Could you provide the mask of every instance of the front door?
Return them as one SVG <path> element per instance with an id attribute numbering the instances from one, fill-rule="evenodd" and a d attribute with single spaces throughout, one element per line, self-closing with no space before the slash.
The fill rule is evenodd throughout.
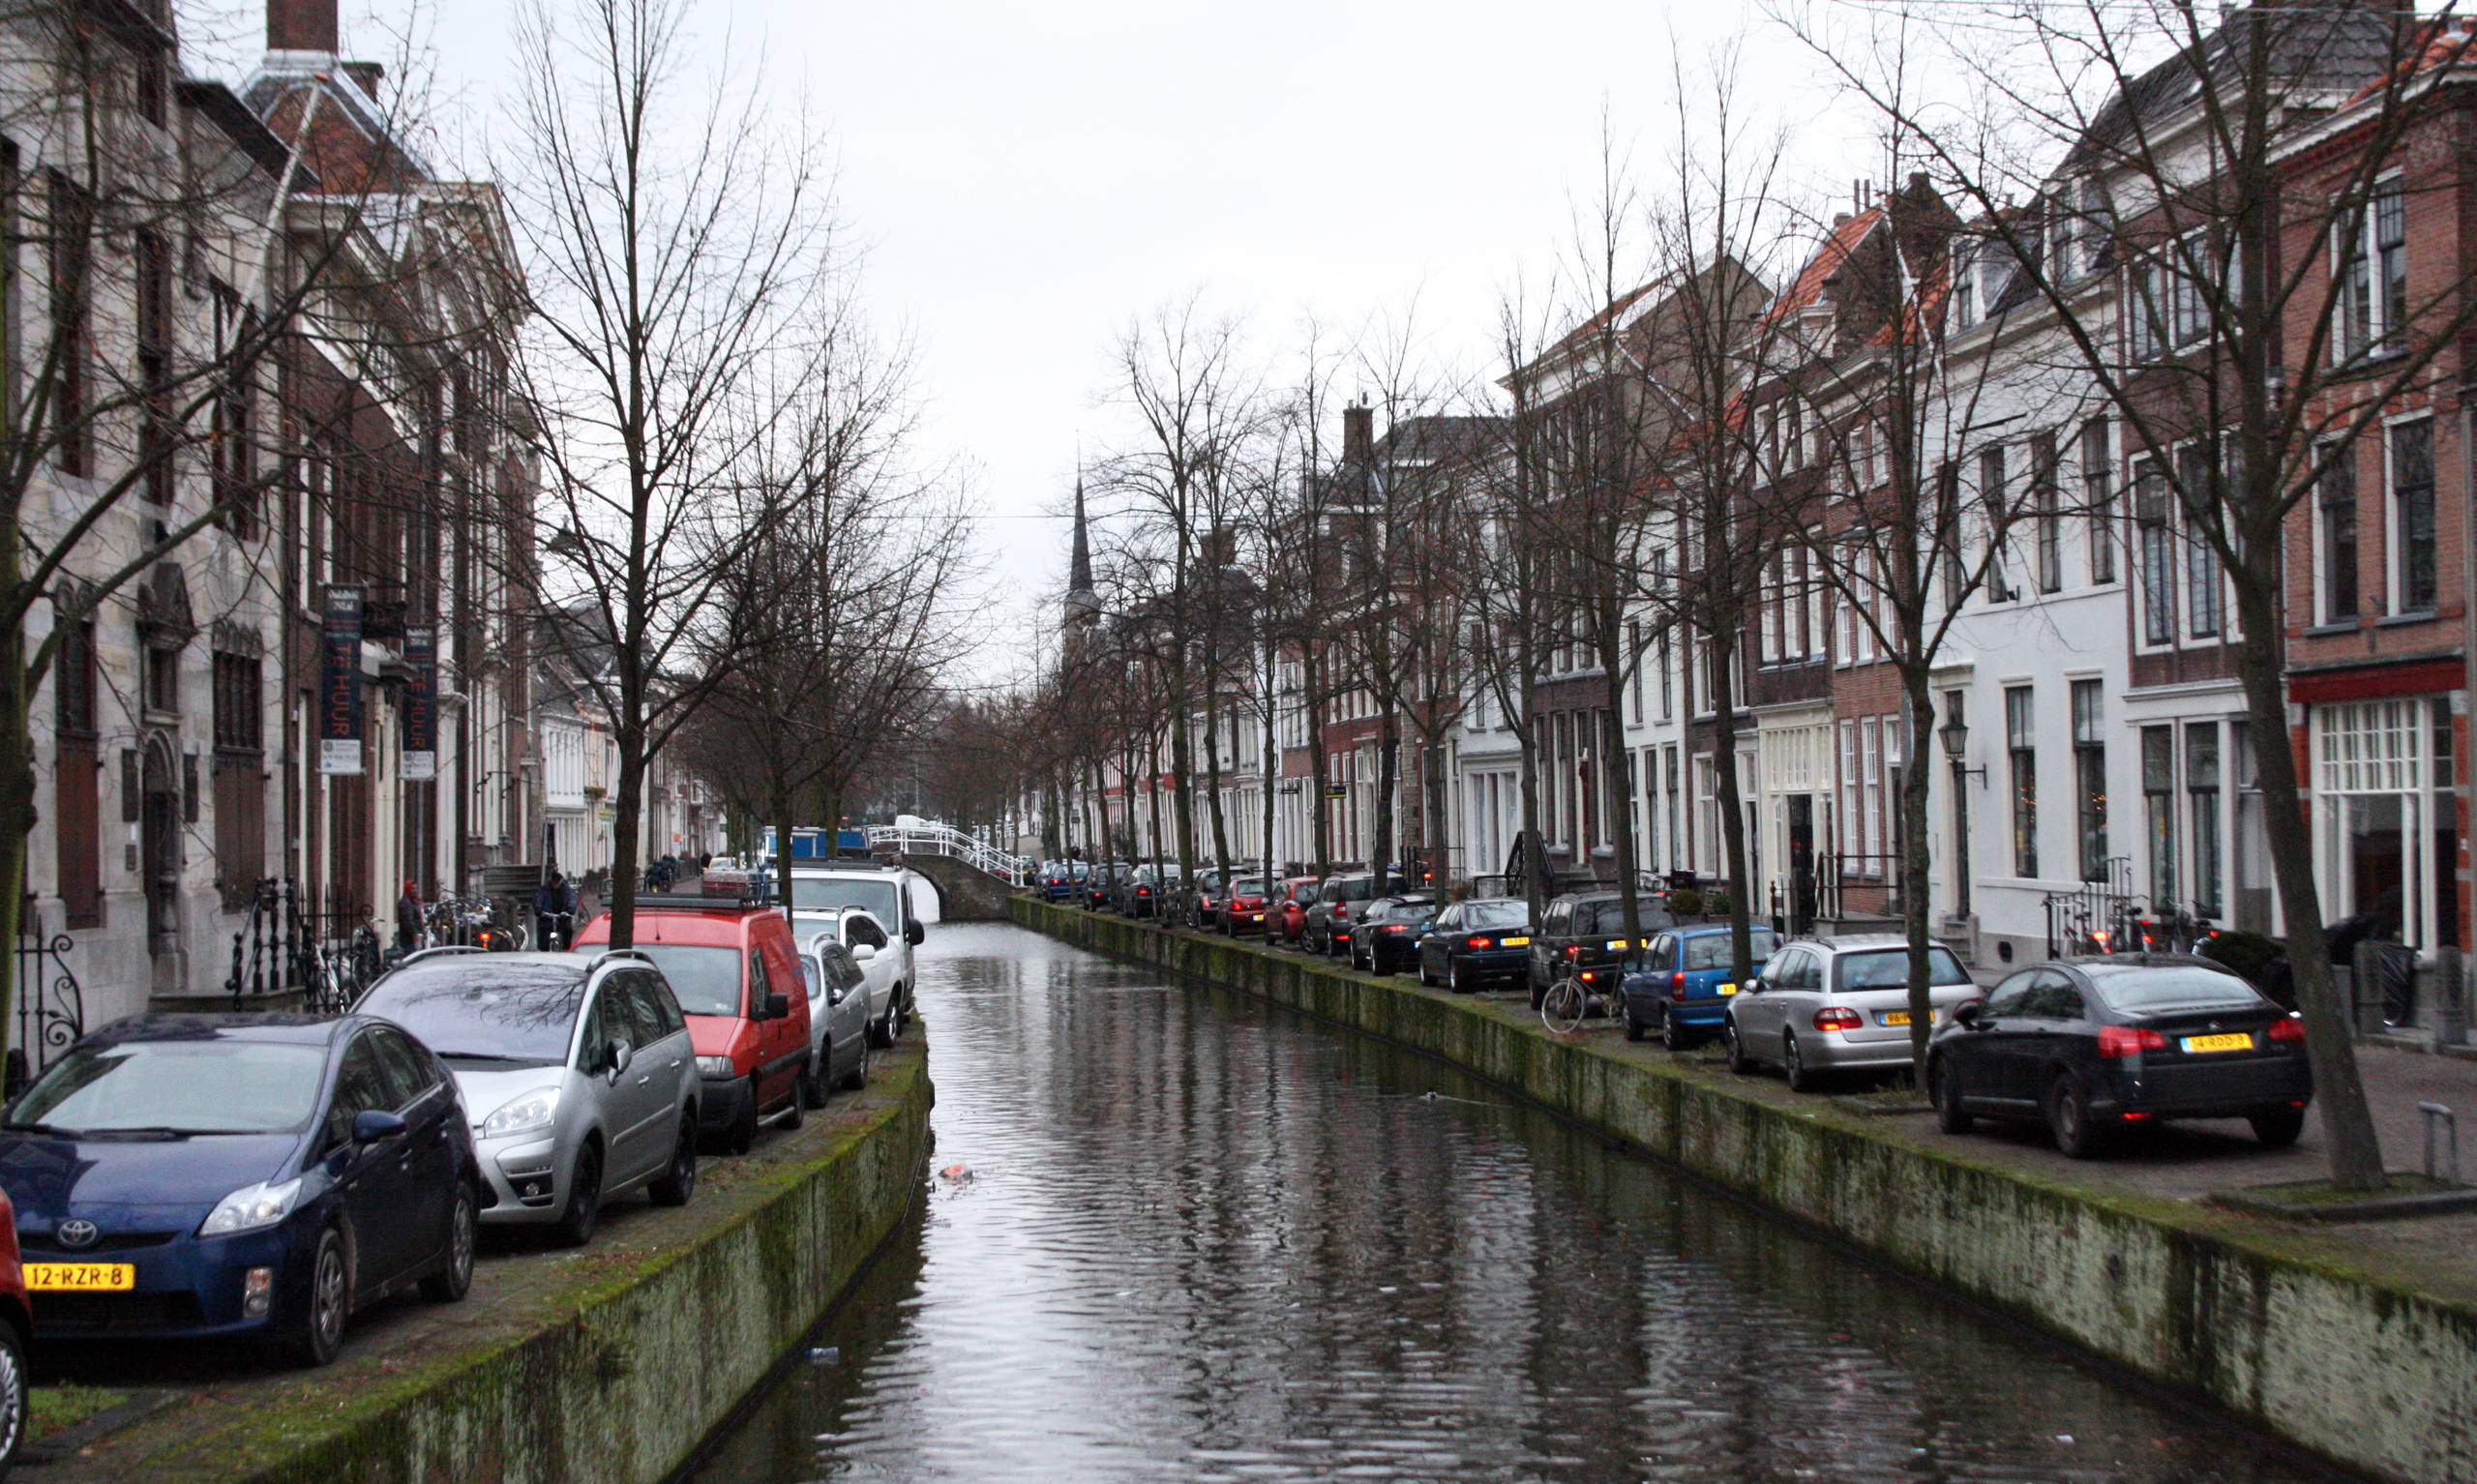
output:
<path id="1" fill-rule="evenodd" d="M 1790 923 L 1788 931 L 1795 935 L 1812 932 L 1816 911 L 1815 837 L 1812 794 L 1800 793 L 1787 796 L 1787 838 L 1791 884 Z"/>
<path id="2" fill-rule="evenodd" d="M 186 977 L 181 936 L 181 892 L 183 869 L 182 795 L 169 746 L 159 738 L 150 738 L 144 754 L 140 827 L 140 844 L 153 993 L 161 994 L 180 994 L 185 988 Z"/>

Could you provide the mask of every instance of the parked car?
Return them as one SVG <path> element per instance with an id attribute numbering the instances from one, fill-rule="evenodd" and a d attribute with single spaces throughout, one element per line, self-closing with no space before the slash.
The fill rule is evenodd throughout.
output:
<path id="1" fill-rule="evenodd" d="M 1182 883 L 1181 868 L 1173 862 L 1158 865 L 1147 864 L 1139 866 L 1127 876 L 1121 886 L 1118 905 L 1120 911 L 1131 917 L 1158 918 L 1163 901 L 1175 898 Z"/>
<path id="2" fill-rule="evenodd" d="M 1732 928 L 1723 924 L 1672 928 L 1654 937 L 1641 968 L 1624 979 L 1626 1038 L 1634 1041 L 1656 1029 L 1666 1049 L 1680 1052 L 1725 1027 L 1727 1001 L 1743 988 L 1734 972 Z M 1779 935 L 1768 927 L 1748 926 L 1750 966 L 1758 972 L 1780 943 Z"/>
<path id="3" fill-rule="evenodd" d="M 2219 965 L 2194 956 L 2146 953 L 2061 960 L 2010 975 L 1980 1000 L 1965 1001 L 1937 1030 L 1928 1050 L 1927 1086 L 1946 1133 L 1966 1133 L 1977 1117 L 2048 1124 L 2062 1152 L 2078 1159 L 2104 1152 L 2118 1133 L 2155 1120 L 2185 1117 L 2244 1117 L 2266 1147 L 2284 1147 L 2300 1137 L 2313 1086 L 2301 1020 Z"/>
<path id="4" fill-rule="evenodd" d="M 1353 926 L 1351 960 L 1353 966 L 1381 975 L 1409 971 L 1418 962 L 1419 940 L 1438 912 L 1439 905 L 1433 894 L 1418 894 L 1374 899 Z"/>
<path id="5" fill-rule="evenodd" d="M 1258 876 L 1240 876 L 1233 881 L 1224 900 L 1220 916 L 1220 929 L 1225 936 L 1237 937 L 1242 934 L 1263 935 L 1267 934 L 1268 904 L 1264 879 Z"/>
<path id="6" fill-rule="evenodd" d="M 298 1015 L 146 1015 L 118 1022 L 83 1037 L 11 1105 L 0 1122 L 0 1182 L 13 1205 L 35 1340 L 100 1338 L 151 1343 L 184 1338 L 274 1341 L 312 1365 L 334 1359 L 351 1313 L 407 1288 L 442 1303 L 461 1299 L 469 1288 L 480 1198 L 471 1131 L 449 1068 L 403 1028 L 362 1014 L 332 1018 Z"/>
<path id="7" fill-rule="evenodd" d="M 751 1149 L 761 1125 L 770 1121 L 797 1129 L 805 1116 L 800 1085 L 807 1077 L 810 1041 L 806 994 L 789 921 L 774 907 L 717 903 L 637 908 L 633 952 L 659 968 L 684 1012 L 699 1072 L 699 1131 L 734 1154 Z M 603 912 L 580 934 L 575 953 L 591 956 L 608 952 L 612 918 Z"/>
<path id="8" fill-rule="evenodd" d="M 1268 903 L 1267 928 L 1268 941 L 1276 936 L 1284 942 L 1295 943 L 1301 941 L 1305 927 L 1306 914 L 1321 888 L 1319 878 L 1306 876 L 1285 877 L 1277 883 Z"/>
<path id="9" fill-rule="evenodd" d="M 1220 873 L 1215 869 L 1208 868 L 1199 872 L 1192 890 L 1185 893 L 1185 907 L 1180 919 L 1189 927 L 1201 930 L 1219 931 L 1222 898 Z"/>
<path id="10" fill-rule="evenodd" d="M 1098 911 L 1113 905 L 1119 881 L 1132 868 L 1123 862 L 1100 863 L 1091 868 L 1086 878 L 1083 905 L 1089 910 Z"/>
<path id="11" fill-rule="evenodd" d="M 682 1204 L 695 1186 L 699 1082 L 686 1021 L 664 976 L 642 958 L 611 955 L 589 961 L 570 952 L 488 955 L 435 950 L 409 958 L 372 987 L 356 1008 L 405 1027 L 450 1070 L 473 1125 L 483 1224 L 550 1225 L 560 1242 L 579 1246 L 590 1240 L 608 1202 L 644 1188 L 658 1204 Z"/>
<path id="12" fill-rule="evenodd" d="M 1881 934 L 1797 939 L 1777 947 L 1754 982 L 1727 1000 L 1723 1025 L 1731 1070 L 1746 1074 L 1763 1063 L 1776 1063 L 1786 1071 L 1793 1091 L 1813 1090 L 1820 1076 L 1833 1072 L 1892 1070 L 1911 1065 L 1907 942 L 1897 935 Z M 1939 1024 L 1961 1002 L 1977 997 L 1976 984 L 1951 950 L 1939 944 L 1928 949 L 1930 1002 Z"/>
<path id="13" fill-rule="evenodd" d="M 1428 932 L 1418 939 L 1418 968 L 1422 984 L 1441 985 L 1457 993 L 1473 993 L 1488 983 L 1519 982 L 1527 968 L 1530 940 L 1529 905 L 1522 898 L 1484 898 L 1451 905 L 1438 914 Z"/>
<path id="14" fill-rule="evenodd" d="M 854 907 L 869 914 L 885 935 L 876 960 L 869 965 L 871 987 L 870 1024 L 876 1047 L 890 1048 L 909 1025 L 917 983 L 915 948 L 925 941 L 926 928 L 914 906 L 914 893 L 928 888 L 924 877 L 905 868 L 854 863 L 792 868 L 791 916 L 794 934 L 809 936 L 820 931 L 844 929 L 847 947 L 870 940 L 849 932 L 845 916 Z"/>
<path id="15" fill-rule="evenodd" d="M 31 1420 L 31 1383 L 27 1360 L 32 1323 L 14 1214 L 8 1196 L 0 1192 L 0 1479 L 4 1479 L 25 1441 Z"/>
<path id="16" fill-rule="evenodd" d="M 856 1089 L 866 1084 L 870 1059 L 867 965 L 878 957 L 878 950 L 866 944 L 849 946 L 833 931 L 815 934 L 801 955 L 801 968 L 809 1001 L 812 1051 L 811 1075 L 802 1090 L 812 1108 L 822 1108 L 832 1087 L 845 1086 Z"/>
<path id="17" fill-rule="evenodd" d="M 1073 900 L 1084 888 L 1090 871 L 1085 863 L 1078 861 L 1054 861 L 1043 864 L 1038 875 L 1038 890 L 1043 900 L 1053 902 Z"/>
<path id="18" fill-rule="evenodd" d="M 1406 884 L 1397 876 L 1388 877 L 1381 889 L 1372 872 L 1339 873 L 1327 877 L 1306 912 L 1301 944 L 1329 957 L 1348 952 L 1353 920 L 1368 903 L 1384 893 L 1400 890 Z"/>
<path id="19" fill-rule="evenodd" d="M 1625 936 L 1624 898 L 1618 892 L 1597 890 L 1562 896 L 1548 904 L 1530 946 L 1529 976 L 1533 1002 L 1536 1009 L 1550 985 L 1566 968 L 1592 982 L 1617 974 L 1635 949 L 1650 942 L 1648 935 L 1630 944 Z M 1637 893 L 1637 927 L 1647 935 L 1675 926 L 1665 893 L 1647 891 Z"/>

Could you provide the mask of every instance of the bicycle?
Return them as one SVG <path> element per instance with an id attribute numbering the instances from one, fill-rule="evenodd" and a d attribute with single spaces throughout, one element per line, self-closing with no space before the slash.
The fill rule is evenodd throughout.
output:
<path id="1" fill-rule="evenodd" d="M 1606 974 L 1614 988 L 1604 988 L 1594 982 L 1584 982 L 1570 966 L 1565 968 L 1542 995 L 1539 1012 L 1543 1024 L 1554 1033 L 1573 1033 L 1588 1020 L 1604 1017 L 1613 1018 L 1625 1014 L 1621 973 L 1615 969 L 1594 971 Z"/>

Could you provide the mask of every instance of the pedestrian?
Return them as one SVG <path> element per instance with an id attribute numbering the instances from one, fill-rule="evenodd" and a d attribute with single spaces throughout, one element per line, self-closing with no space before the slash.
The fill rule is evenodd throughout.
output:
<path id="1" fill-rule="evenodd" d="M 533 901 L 533 910 L 536 920 L 535 941 L 543 951 L 557 951 L 566 947 L 565 938 L 572 930 L 578 901 L 575 887 L 556 870 L 538 888 Z"/>
<path id="2" fill-rule="evenodd" d="M 396 905 L 396 944 L 399 955 L 412 951 L 419 943 L 423 926 L 423 910 L 414 880 L 407 878 L 403 883 L 403 889 Z"/>

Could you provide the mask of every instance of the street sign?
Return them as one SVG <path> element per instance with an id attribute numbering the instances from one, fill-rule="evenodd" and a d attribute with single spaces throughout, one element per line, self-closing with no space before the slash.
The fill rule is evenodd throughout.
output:
<path id="1" fill-rule="evenodd" d="M 1341 785 L 1328 785 L 1324 790 L 1324 796 L 1328 799 L 1343 799 L 1348 797 L 1348 787 Z"/>

